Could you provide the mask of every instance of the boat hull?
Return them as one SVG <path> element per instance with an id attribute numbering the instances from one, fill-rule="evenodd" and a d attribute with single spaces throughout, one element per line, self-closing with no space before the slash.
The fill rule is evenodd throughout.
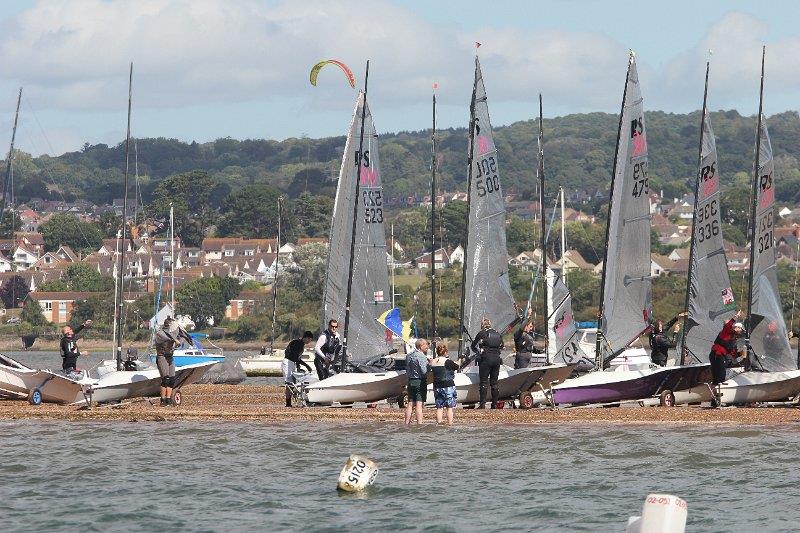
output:
<path id="1" fill-rule="evenodd" d="M 224 356 L 212 355 L 186 355 L 174 354 L 173 359 L 176 367 L 181 367 L 190 365 L 194 365 L 208 363 L 214 364 L 224 362 L 225 358 Z M 156 355 L 150 355 L 150 360 L 154 365 L 156 360 Z"/>
<path id="2" fill-rule="evenodd" d="M 52 403 L 69 404 L 83 397 L 83 384 L 79 381 L 71 379 L 54 371 L 32 369 L 6 356 L 0 356 L 0 397 L 8 399 L 27 399 L 31 391 L 38 389 L 41 393 L 43 402 Z"/>
<path id="3" fill-rule="evenodd" d="M 742 372 L 720 384 L 721 402 L 728 405 L 753 403 L 786 401 L 800 394 L 800 369 L 782 372 Z M 676 404 L 699 403 L 711 401 L 712 397 L 711 387 L 705 385 L 700 385 L 676 393 Z"/>
<path id="4" fill-rule="evenodd" d="M 111 403 L 138 397 L 154 397 L 160 395 L 161 379 L 157 368 L 148 368 L 143 370 L 127 371 L 112 371 L 100 377 L 91 387 L 91 401 L 97 403 Z M 198 381 L 215 363 L 208 362 L 184 366 L 177 369 L 175 379 L 175 389 Z M 85 404 L 86 400 L 82 397 L 73 403 L 77 405 Z"/>
<path id="5" fill-rule="evenodd" d="M 305 388 L 306 399 L 310 404 L 329 405 L 335 403 L 373 402 L 401 396 L 405 389 L 407 382 L 405 371 L 388 371 L 377 373 L 347 373 L 337 374 L 326 379 L 309 384 Z"/>
<path id="6" fill-rule="evenodd" d="M 593 372 L 568 380 L 552 389 L 554 404 L 566 405 L 599 404 L 638 400 L 656 396 L 665 390 L 678 391 L 694 387 L 710 380 L 710 365 L 706 364 L 623 371 Z"/>
<path id="7" fill-rule="evenodd" d="M 239 361 L 245 373 L 249 377 L 267 377 L 282 376 L 282 363 L 285 355 L 281 352 L 275 351 L 273 355 L 263 355 L 248 357 L 241 357 Z M 304 353 L 300 358 L 313 369 L 313 362 L 314 356 L 310 353 Z"/>
<path id="8" fill-rule="evenodd" d="M 516 398 L 523 392 L 533 390 L 539 382 L 546 389 L 550 383 L 563 381 L 572 372 L 572 366 L 564 365 L 548 365 L 550 366 L 533 367 L 518 369 L 501 368 L 498 377 L 498 384 L 499 396 L 502 401 Z M 470 367 L 467 371 L 455 373 L 454 380 L 457 394 L 458 402 L 464 404 L 471 404 L 480 402 L 480 390 L 479 373 L 477 367 Z M 428 402 L 433 403 L 433 384 L 428 384 Z M 487 390 L 487 399 L 491 399 L 491 392 Z"/>

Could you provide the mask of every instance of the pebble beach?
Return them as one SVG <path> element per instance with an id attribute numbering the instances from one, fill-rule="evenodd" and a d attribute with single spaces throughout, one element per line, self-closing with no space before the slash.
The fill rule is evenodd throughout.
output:
<path id="1" fill-rule="evenodd" d="M 284 398 L 283 388 L 276 385 L 192 385 L 182 388 L 183 402 L 180 407 L 159 407 L 157 399 L 141 399 L 118 405 L 99 406 L 89 410 L 51 404 L 31 405 L 26 401 L 0 400 L 0 420 L 120 421 L 124 422 L 147 421 L 177 422 L 181 421 L 232 422 L 250 421 L 267 423 L 300 421 L 305 422 L 350 422 L 384 424 L 401 424 L 403 416 L 401 410 L 381 404 L 373 408 L 358 406 L 349 408 L 335 407 L 287 408 L 283 406 Z M 456 409 L 456 425 L 527 424 L 613 424 L 692 425 L 723 424 L 749 426 L 790 426 L 800 423 L 800 409 L 792 406 L 778 407 L 744 407 L 713 409 L 700 407 L 676 407 L 562 408 L 556 409 L 540 408 L 528 410 L 514 409 L 490 410 Z M 435 424 L 435 410 L 430 408 L 425 411 L 426 423 Z"/>

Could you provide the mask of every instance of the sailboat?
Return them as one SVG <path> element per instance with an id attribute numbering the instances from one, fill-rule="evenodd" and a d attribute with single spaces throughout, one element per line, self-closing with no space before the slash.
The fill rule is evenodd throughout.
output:
<path id="1" fill-rule="evenodd" d="M 365 86 L 358 96 L 347 139 L 338 181 L 333 213 L 322 310 L 322 327 L 326 328 L 328 320 L 333 319 L 344 325 L 338 374 L 305 386 L 306 400 L 313 404 L 372 402 L 402 396 L 407 380 L 404 370 L 391 370 L 374 372 L 364 364 L 389 353 L 391 346 L 387 343 L 385 329 L 377 319 L 390 308 L 388 271 L 386 260 L 386 240 L 384 226 L 384 199 L 382 186 L 377 133 L 367 101 L 367 76 Z"/>
<path id="2" fill-rule="evenodd" d="M 595 346 L 595 370 L 552 387 L 552 400 L 557 404 L 611 403 L 660 396 L 663 405 L 674 404 L 674 391 L 696 386 L 708 368 L 709 364 L 668 367 L 664 368 L 639 365 L 632 369 L 622 365 L 609 369 L 610 362 L 629 349 L 630 345 L 649 329 L 652 311 L 650 267 L 650 215 L 648 189 L 648 152 L 642 98 L 635 58 L 630 52 L 619 125 L 607 225 L 607 236 L 598 320 L 599 329 Z"/>
<path id="3" fill-rule="evenodd" d="M 467 341 L 480 330 L 482 318 L 489 318 L 497 332 L 508 333 L 521 319 L 512 293 L 508 270 L 505 224 L 505 205 L 499 171 L 498 154 L 493 138 L 486 92 L 479 59 L 476 55 L 474 81 L 470 112 L 470 128 L 468 154 L 468 200 L 469 210 L 462 276 L 459 355 L 469 362 Z M 501 399 L 519 398 L 524 407 L 531 407 L 530 393 L 538 384 L 562 381 L 571 373 L 571 367 L 561 364 L 515 369 L 502 365 L 498 377 L 498 387 Z M 473 365 L 456 374 L 454 380 L 460 403 L 472 403 L 479 401 L 479 369 Z"/>
<path id="4" fill-rule="evenodd" d="M 772 148 L 763 111 L 764 49 L 762 49 L 762 64 L 751 212 L 750 252 L 749 299 L 746 325 L 749 332 L 747 347 L 752 370 L 736 373 L 718 386 L 718 401 L 724 404 L 737 404 L 789 400 L 800 393 L 800 370 L 790 347 L 778 289 L 774 234 L 773 229 L 776 180 Z M 704 104 L 703 142 L 698 185 L 702 202 L 697 201 L 694 238 L 698 259 L 691 262 L 689 286 L 689 316 L 691 327 L 687 332 L 687 351 L 708 354 L 715 337 L 735 309 L 732 292 L 725 285 L 728 275 L 724 254 L 715 261 L 703 261 L 708 255 L 702 255 L 706 241 L 700 237 L 709 235 L 721 253 L 722 236 L 712 232 L 719 219 L 719 210 L 713 207 L 719 196 L 719 178 L 713 134 Z M 678 402 L 698 402 L 712 400 L 711 387 L 698 386 L 676 396 Z M 706 210 L 712 219 L 699 218 Z"/>

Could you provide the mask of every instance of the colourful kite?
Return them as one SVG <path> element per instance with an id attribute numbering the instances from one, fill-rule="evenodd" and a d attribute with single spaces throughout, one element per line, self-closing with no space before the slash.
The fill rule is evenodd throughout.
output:
<path id="1" fill-rule="evenodd" d="M 313 66 L 310 72 L 310 83 L 316 87 L 318 74 L 323 67 L 329 64 L 333 64 L 339 67 L 347 77 L 351 87 L 355 89 L 355 78 L 349 67 L 343 63 L 337 60 L 324 60 Z"/>

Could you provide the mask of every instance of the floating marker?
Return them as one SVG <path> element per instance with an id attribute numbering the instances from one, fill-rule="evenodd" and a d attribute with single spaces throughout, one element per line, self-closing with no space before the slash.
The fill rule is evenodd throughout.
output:
<path id="1" fill-rule="evenodd" d="M 349 492 L 355 492 L 360 491 L 373 484 L 378 472 L 378 468 L 376 464 L 373 460 L 366 457 L 354 454 L 349 457 L 339 476 L 337 489 Z"/>
<path id="2" fill-rule="evenodd" d="M 641 517 L 630 517 L 627 524 L 626 533 L 684 533 L 686 524 L 688 507 L 686 501 L 676 496 L 663 494 L 649 494 L 644 503 Z"/>

